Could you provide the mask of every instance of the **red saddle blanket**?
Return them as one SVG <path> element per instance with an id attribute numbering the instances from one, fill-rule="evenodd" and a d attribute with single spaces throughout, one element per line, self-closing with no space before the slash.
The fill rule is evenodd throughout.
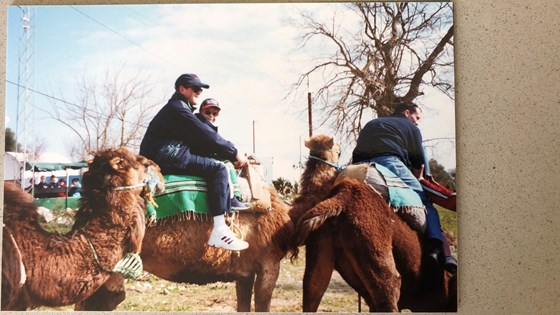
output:
<path id="1" fill-rule="evenodd" d="M 420 182 L 426 195 L 430 198 L 432 202 L 440 206 L 453 211 L 456 211 L 456 192 L 454 192 L 439 183 L 435 181 L 422 178 Z"/>

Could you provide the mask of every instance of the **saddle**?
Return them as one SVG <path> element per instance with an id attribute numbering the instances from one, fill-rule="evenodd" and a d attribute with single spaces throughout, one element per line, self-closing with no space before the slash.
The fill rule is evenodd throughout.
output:
<path id="1" fill-rule="evenodd" d="M 362 181 L 367 184 L 387 202 L 391 205 L 392 209 L 412 228 L 419 233 L 424 233 L 426 226 L 426 210 L 419 196 L 392 172 L 381 165 L 374 163 L 365 163 L 347 166 L 338 176 L 335 181 L 335 185 L 345 178 L 352 178 Z"/>
<path id="2" fill-rule="evenodd" d="M 267 186 L 263 177 L 264 171 L 263 167 L 260 162 L 255 159 L 250 157 L 249 162 L 242 170 L 239 180 L 240 182 L 247 181 L 249 189 L 245 190 L 243 201 L 251 203 L 253 209 L 258 212 L 265 212 L 271 210 L 271 197 L 268 185 Z M 241 184 L 239 188 L 247 186 Z"/>
<path id="3" fill-rule="evenodd" d="M 200 221 L 208 219 L 209 213 L 208 208 L 207 185 L 206 181 L 201 177 L 190 175 L 173 175 L 164 175 L 165 191 L 154 195 L 154 199 L 157 205 L 157 210 L 155 206 L 149 205 L 148 210 L 148 225 L 154 225 L 159 219 L 198 220 Z M 233 185 L 233 192 L 234 196 L 246 202 L 251 202 L 252 208 L 246 211 L 261 212 L 265 212 L 271 209 L 270 193 L 267 188 L 258 169 L 251 164 L 246 166 L 239 177 L 231 162 L 226 162 L 231 180 Z"/>

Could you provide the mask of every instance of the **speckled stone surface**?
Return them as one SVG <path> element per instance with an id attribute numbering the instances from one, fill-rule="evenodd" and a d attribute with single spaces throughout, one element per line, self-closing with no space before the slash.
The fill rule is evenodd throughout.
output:
<path id="1" fill-rule="evenodd" d="M 509 1 L 500 3 L 484 1 L 456 1 L 455 6 L 455 43 L 457 79 L 457 132 L 459 209 L 460 313 L 472 314 L 540 314 L 560 311 L 560 249 L 558 225 L 560 216 L 560 125 L 560 63 L 558 59 L 560 48 L 560 7 L 554 1 Z"/>
<path id="2" fill-rule="evenodd" d="M 455 24 L 457 143 L 457 171 L 459 199 L 459 314 L 553 314 L 560 311 L 560 59 L 560 4 L 553 0 L 521 1 L 456 0 L 455 4 Z M 4 1 L 0 15 L 2 40 L 0 47 L 1 76 L 5 78 L 6 5 L 19 4 L 63 4 L 176 3 L 180 1 Z M 5 90 L 1 89 L 0 99 L 5 100 Z"/>

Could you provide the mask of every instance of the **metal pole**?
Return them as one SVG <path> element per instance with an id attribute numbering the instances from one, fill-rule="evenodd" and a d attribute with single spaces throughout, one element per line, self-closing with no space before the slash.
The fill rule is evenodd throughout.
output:
<path id="1" fill-rule="evenodd" d="M 308 92 L 308 117 L 309 133 L 309 137 L 312 137 L 312 107 L 311 92 Z"/>
<path id="2" fill-rule="evenodd" d="M 361 296 L 362 295 L 358 294 L 358 311 L 360 314 L 362 310 L 361 305 Z"/>

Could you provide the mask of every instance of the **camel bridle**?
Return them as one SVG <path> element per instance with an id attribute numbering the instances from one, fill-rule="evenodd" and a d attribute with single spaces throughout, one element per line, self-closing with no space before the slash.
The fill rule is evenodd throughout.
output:
<path id="1" fill-rule="evenodd" d="M 343 167 L 339 165 L 326 160 L 320 158 L 310 154 L 309 159 L 314 159 L 326 164 L 330 166 L 335 168 L 338 171 L 336 172 L 341 172 L 343 169 Z"/>
<path id="2" fill-rule="evenodd" d="M 97 252 L 94 247 L 91 241 L 87 235 L 84 235 L 89 245 L 94 257 L 95 262 L 100 270 L 107 273 L 117 273 L 128 279 L 136 279 L 141 273 L 143 269 L 142 261 L 138 253 L 128 253 L 114 266 L 113 270 L 109 270 L 103 267 L 100 262 L 98 256 Z"/>
<path id="3" fill-rule="evenodd" d="M 148 175 L 142 183 L 134 184 L 135 185 L 112 187 L 111 190 L 118 191 L 124 191 L 133 190 L 138 188 L 142 188 L 143 196 L 144 199 L 155 207 L 157 208 L 158 206 L 153 197 L 157 189 L 163 189 L 163 184 L 160 179 L 151 168 L 149 165 L 146 172 Z"/>

